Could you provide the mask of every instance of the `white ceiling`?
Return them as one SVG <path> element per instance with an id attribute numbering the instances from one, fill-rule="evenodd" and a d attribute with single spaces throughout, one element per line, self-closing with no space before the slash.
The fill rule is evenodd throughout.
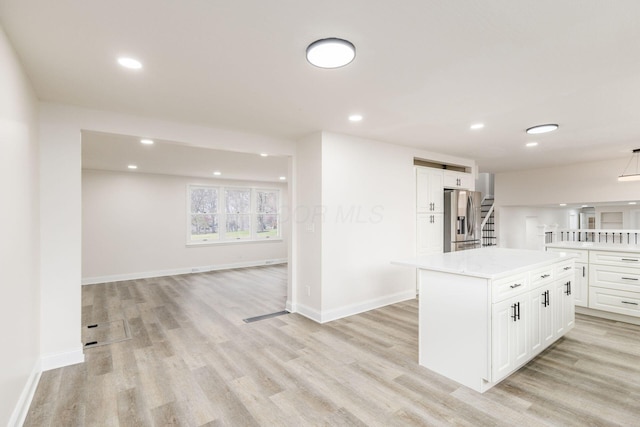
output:
<path id="1" fill-rule="evenodd" d="M 130 136 L 88 131 L 82 131 L 82 168 L 138 173 L 163 174 L 207 178 L 273 182 L 287 182 L 288 158 L 279 156 L 262 157 L 258 154 L 251 154 L 194 147 L 170 141 L 155 140 L 153 145 L 140 144 L 140 138 Z M 133 172 L 127 167 L 131 164 L 138 166 Z M 214 171 L 222 172 L 220 176 L 213 176 Z M 285 181 L 280 180 L 281 176 L 285 177 Z"/>
<path id="2" fill-rule="evenodd" d="M 294 139 L 321 130 L 344 133 L 476 159 L 482 171 L 503 171 L 630 156 L 631 149 L 640 147 L 640 0 L 486 0 L 482 1 L 282 0 L 190 0 L 172 1 L 0 0 L 0 21 L 22 61 L 40 100 L 182 121 Z M 308 43 L 326 37 L 342 37 L 356 44 L 357 57 L 349 66 L 331 71 L 308 65 L 304 55 Z M 559 131 L 535 137 L 524 133 L 526 127 L 547 122 L 560 123 Z M 123 54 L 141 59 L 145 68 L 134 72 L 120 68 L 115 59 Z M 361 123 L 349 123 L 346 116 L 359 112 L 365 117 Z M 469 130 L 470 124 L 483 121 L 487 126 L 478 132 Z M 535 140 L 540 146 L 527 149 L 523 144 Z"/>

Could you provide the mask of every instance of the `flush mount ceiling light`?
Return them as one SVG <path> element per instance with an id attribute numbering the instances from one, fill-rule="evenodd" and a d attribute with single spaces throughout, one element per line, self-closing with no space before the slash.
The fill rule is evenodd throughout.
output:
<path id="1" fill-rule="evenodd" d="M 134 170 L 138 168 L 138 166 L 134 164 L 129 164 L 128 167 L 128 169 Z"/>
<path id="2" fill-rule="evenodd" d="M 477 124 L 472 124 L 470 127 L 471 130 L 478 130 L 484 128 L 485 125 L 482 123 L 475 123 Z"/>
<path id="3" fill-rule="evenodd" d="M 357 114 L 353 114 L 355 115 L 351 115 L 348 117 L 349 121 L 353 122 L 357 122 L 362 121 L 363 117 L 364 116 Z"/>
<path id="4" fill-rule="evenodd" d="M 141 62 L 135 59 L 126 57 L 119 57 L 117 61 L 120 65 L 126 68 L 133 69 L 140 69 L 143 67 L 142 66 Z"/>
<path id="5" fill-rule="evenodd" d="M 222 173 L 219 171 L 214 171 L 213 174 L 215 176 L 220 176 Z"/>
<path id="6" fill-rule="evenodd" d="M 306 54 L 307 60 L 313 65 L 322 68 L 327 68 L 329 69 L 342 67 L 352 62 L 355 57 L 355 46 L 349 41 L 337 38 L 327 38 L 318 40 L 312 43 L 307 47 Z"/>
<path id="7" fill-rule="evenodd" d="M 526 143 L 526 147 L 534 147 L 538 145 L 538 142 L 528 142 L 530 143 Z"/>
<path id="8" fill-rule="evenodd" d="M 638 167 L 638 164 L 640 149 L 633 149 L 632 152 L 632 156 L 624 170 L 622 174 L 618 177 L 618 181 L 635 181 L 640 180 L 640 175 Z M 635 174 L 625 174 L 630 165 L 635 158 L 636 164 Z"/>
<path id="9" fill-rule="evenodd" d="M 153 145 L 154 143 L 154 141 L 150 139 L 141 139 L 140 142 L 141 144 L 148 145 Z"/>
<path id="10" fill-rule="evenodd" d="M 537 125 L 526 129 L 526 133 L 531 134 L 538 134 L 550 132 L 555 131 L 560 126 L 557 124 L 544 124 L 540 125 Z"/>

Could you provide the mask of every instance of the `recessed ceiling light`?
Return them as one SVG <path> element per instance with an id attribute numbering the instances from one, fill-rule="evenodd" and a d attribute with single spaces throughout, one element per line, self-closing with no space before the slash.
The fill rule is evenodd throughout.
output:
<path id="1" fill-rule="evenodd" d="M 627 204 L 631 205 L 635 205 L 638 203 L 636 202 L 630 202 Z"/>
<path id="2" fill-rule="evenodd" d="M 133 69 L 140 69 L 143 67 L 142 66 L 141 62 L 135 59 L 126 57 L 121 57 L 116 61 L 122 66 L 126 68 Z"/>
<path id="3" fill-rule="evenodd" d="M 362 120 L 363 118 L 363 116 L 358 114 L 353 114 L 355 115 L 350 115 L 348 119 L 353 122 L 358 122 Z"/>
<path id="4" fill-rule="evenodd" d="M 133 169 L 131 170 L 137 169 L 137 165 L 133 164 L 129 164 L 131 165 L 128 165 L 128 169 Z"/>
<path id="5" fill-rule="evenodd" d="M 346 65 L 353 61 L 355 57 L 355 46 L 349 41 L 337 38 L 327 38 L 313 42 L 307 47 L 306 54 L 307 60 L 313 65 L 322 68 L 338 68 Z"/>
<path id="6" fill-rule="evenodd" d="M 530 143 L 526 143 L 526 147 L 534 147 L 538 145 L 538 142 L 528 142 Z"/>
<path id="7" fill-rule="evenodd" d="M 214 170 L 213 175 L 218 176 L 222 175 L 221 174 L 221 172 L 219 171 L 215 171 Z"/>
<path id="8" fill-rule="evenodd" d="M 560 202 L 559 206 L 563 207 L 568 205 L 565 203 L 561 203 Z"/>
<path id="9" fill-rule="evenodd" d="M 286 180 L 286 177 L 284 176 L 280 176 L 279 179 L 282 180 Z"/>
<path id="10" fill-rule="evenodd" d="M 477 124 L 472 124 L 469 129 L 476 130 L 484 128 L 485 125 L 482 123 L 475 123 Z"/>
<path id="11" fill-rule="evenodd" d="M 260 153 L 260 156 L 263 157 L 268 157 L 268 153 Z"/>
<path id="12" fill-rule="evenodd" d="M 526 129 L 526 133 L 531 134 L 538 134 L 550 132 L 555 130 L 558 129 L 559 125 L 557 124 L 544 124 L 542 125 L 537 125 Z"/>
<path id="13" fill-rule="evenodd" d="M 140 142 L 141 143 L 145 145 L 150 145 L 154 144 L 154 141 L 150 139 L 141 139 Z"/>
<path id="14" fill-rule="evenodd" d="M 581 205 L 582 208 L 584 208 L 588 207 L 588 205 Z"/>

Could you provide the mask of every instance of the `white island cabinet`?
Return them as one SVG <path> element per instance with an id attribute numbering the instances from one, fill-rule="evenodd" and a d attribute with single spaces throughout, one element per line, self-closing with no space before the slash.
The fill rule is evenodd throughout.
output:
<path id="1" fill-rule="evenodd" d="M 393 263 L 417 268 L 419 272 L 420 299 L 419 304 L 419 364 L 479 392 L 484 392 L 526 363 L 573 327 L 575 318 L 572 289 L 575 274 L 573 257 L 562 254 L 492 247 L 420 257 Z"/>

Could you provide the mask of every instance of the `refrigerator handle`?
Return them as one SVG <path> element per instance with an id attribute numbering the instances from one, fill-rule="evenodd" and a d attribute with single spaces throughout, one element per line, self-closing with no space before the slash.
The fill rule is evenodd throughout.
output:
<path id="1" fill-rule="evenodd" d="M 469 236 L 475 236 L 475 220 L 476 222 L 475 213 L 475 208 L 472 193 L 469 193 L 468 197 L 467 206 L 467 219 L 468 217 L 467 226 L 467 232 Z"/>

